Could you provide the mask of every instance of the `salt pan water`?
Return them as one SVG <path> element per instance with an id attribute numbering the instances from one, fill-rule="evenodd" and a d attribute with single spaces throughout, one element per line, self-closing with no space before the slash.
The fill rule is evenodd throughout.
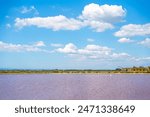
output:
<path id="1" fill-rule="evenodd" d="M 46 100 L 57 99 L 98 99 L 98 100 L 105 99 L 150 99 L 150 75 L 148 74 L 21 74 L 13 75 L 9 74 L 11 75 L 0 75 L 0 99 L 33 99 L 42 99 Z"/>

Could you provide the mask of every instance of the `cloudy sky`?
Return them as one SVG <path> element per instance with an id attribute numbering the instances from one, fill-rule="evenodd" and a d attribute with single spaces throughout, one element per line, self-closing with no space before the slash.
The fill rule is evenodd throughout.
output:
<path id="1" fill-rule="evenodd" d="M 114 69 L 118 67 L 145 66 L 150 65 L 150 4 L 149 0 L 80 0 L 0 0 L 0 68 L 3 69 L 69 69 Z"/>

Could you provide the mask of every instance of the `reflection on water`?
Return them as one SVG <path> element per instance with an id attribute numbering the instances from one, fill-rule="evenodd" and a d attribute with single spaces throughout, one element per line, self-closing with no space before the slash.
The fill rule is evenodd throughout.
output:
<path id="1" fill-rule="evenodd" d="M 100 75 L 96 74 L 96 75 L 89 74 L 83 75 L 85 74 L 30 74 L 28 75 L 0 75 L 0 99 L 150 99 L 150 75 L 146 74 L 120 74 L 104 75 L 100 74 Z"/>

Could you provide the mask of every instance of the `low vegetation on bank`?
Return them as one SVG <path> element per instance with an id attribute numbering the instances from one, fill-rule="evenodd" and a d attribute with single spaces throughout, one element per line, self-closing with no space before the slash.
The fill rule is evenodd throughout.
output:
<path id="1" fill-rule="evenodd" d="M 0 70 L 0 74 L 50 74 L 54 73 L 55 74 L 60 74 L 58 73 L 63 74 L 90 74 L 90 73 L 92 74 L 105 73 L 103 74 L 107 73 L 105 74 L 118 73 L 150 73 L 150 66 L 146 67 L 140 67 L 124 68 L 118 68 L 114 70 L 94 70 L 90 69 L 82 70 L 72 70 L 74 69 L 70 70 L 72 69 L 68 70 L 61 70 L 57 69 L 51 70 Z"/>

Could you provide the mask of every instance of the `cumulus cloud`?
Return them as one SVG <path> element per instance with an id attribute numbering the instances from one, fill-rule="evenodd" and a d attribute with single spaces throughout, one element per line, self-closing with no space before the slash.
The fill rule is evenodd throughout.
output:
<path id="1" fill-rule="evenodd" d="M 42 18 L 42 17 L 27 18 L 23 19 L 18 18 L 14 21 L 16 22 L 15 25 L 16 27 L 21 28 L 25 27 L 26 26 L 38 26 L 36 27 L 51 29 L 55 31 L 62 30 L 77 30 L 81 28 L 83 24 L 82 23 L 82 22 L 72 18 L 71 19 L 64 17 L 66 16 L 60 15 L 59 16 L 49 17 Z"/>
<path id="2" fill-rule="evenodd" d="M 118 59 L 126 57 L 125 58 L 131 57 L 130 56 L 130 55 L 126 53 L 117 53 L 113 52 L 111 48 L 105 46 L 95 45 L 88 45 L 83 48 L 77 48 L 77 46 L 71 43 L 67 44 L 66 44 L 64 48 L 60 48 L 56 49 L 56 52 L 68 54 L 67 55 L 75 56 L 79 58 L 83 58 L 84 56 L 84 58 L 93 59 L 104 59 L 108 60 L 113 59 Z"/>
<path id="3" fill-rule="evenodd" d="M 76 53 L 77 52 L 77 48 L 74 44 L 70 43 L 68 44 L 66 44 L 64 48 L 58 48 L 57 51 L 63 53 L 69 53 L 67 54 Z"/>
<path id="4" fill-rule="evenodd" d="M 123 6 L 111 5 L 106 5 L 108 4 L 102 5 L 100 7 L 100 5 L 92 3 L 93 4 L 86 5 L 83 10 L 81 15 L 78 16 L 80 17 L 74 18 L 67 18 L 67 17 L 62 15 L 45 17 L 40 17 L 26 18 L 20 19 L 22 18 L 16 18 L 15 22 L 15 26 L 19 28 L 22 28 L 28 26 L 36 26 L 42 28 L 52 29 L 53 31 L 64 30 L 78 30 L 84 27 L 89 27 L 98 32 L 102 32 L 108 29 L 110 29 L 114 28 L 113 23 L 122 21 L 123 17 L 125 16 L 126 12 L 122 7 Z"/>
<path id="5" fill-rule="evenodd" d="M 0 41 L 0 51 L 4 51 L 15 52 L 47 52 L 49 51 L 40 48 L 36 45 L 32 45 L 18 44 L 6 43 L 2 41 Z"/>
<path id="6" fill-rule="evenodd" d="M 120 38 L 118 41 L 118 42 L 123 43 L 130 43 L 135 41 L 128 38 Z"/>
<path id="7" fill-rule="evenodd" d="M 110 5 L 104 4 L 106 5 L 100 5 L 92 3 L 90 4 L 85 6 L 83 11 L 82 12 L 82 13 L 79 17 L 80 19 L 84 21 L 85 24 L 93 29 L 97 32 L 102 32 L 108 29 L 110 29 L 114 28 L 113 24 L 114 22 L 118 22 L 122 21 L 122 18 L 126 15 L 126 11 L 121 7 L 123 6 L 114 5 Z"/>
<path id="8" fill-rule="evenodd" d="M 104 46 L 91 44 L 90 45 L 86 45 L 86 46 L 82 48 L 78 48 L 75 44 L 71 43 L 67 44 L 64 47 L 55 49 L 55 52 L 62 53 L 71 57 L 75 58 L 77 60 L 83 61 L 90 60 L 103 61 L 105 63 L 109 62 L 114 63 L 118 63 L 123 61 L 123 63 L 127 63 L 127 64 L 131 63 L 138 64 L 139 62 L 139 66 L 141 62 L 145 62 L 145 60 L 150 61 L 150 57 L 149 56 L 145 57 L 136 57 L 124 52 L 122 52 L 118 53 L 114 51 L 114 49 Z"/>
<path id="9" fill-rule="evenodd" d="M 139 44 L 150 48 L 150 38 L 146 38 L 146 39 L 138 43 Z"/>
<path id="10" fill-rule="evenodd" d="M 85 56 L 86 58 L 95 59 L 100 59 L 109 58 L 111 53 L 111 48 L 105 47 L 106 46 L 92 45 L 87 45 L 86 47 L 82 49 L 78 49 L 78 54 L 82 56 Z"/>
<path id="11" fill-rule="evenodd" d="M 35 6 L 31 6 L 29 7 L 23 6 L 20 11 L 22 14 L 31 13 L 31 12 L 35 14 L 33 15 L 38 15 L 39 13 L 37 9 L 36 10 Z"/>
<path id="12" fill-rule="evenodd" d="M 39 41 L 35 43 L 35 46 L 40 47 L 45 46 L 45 43 L 43 41 Z"/>
<path id="13" fill-rule="evenodd" d="M 114 35 L 118 37 L 128 37 L 137 36 L 141 36 L 150 35 L 150 23 L 146 23 L 148 24 L 142 24 L 144 25 L 138 24 L 130 24 L 122 26 L 120 30 L 115 33 Z"/>
<path id="14" fill-rule="evenodd" d="M 82 10 L 82 15 L 78 17 L 81 19 L 93 21 L 108 22 L 113 23 L 111 22 L 116 22 L 121 21 L 124 16 L 125 16 L 126 12 L 122 7 L 123 6 L 114 5 L 110 5 L 104 4 L 106 5 L 100 5 L 92 3 L 90 4 L 85 6 L 83 12 Z"/>
<path id="15" fill-rule="evenodd" d="M 84 24 L 92 29 L 97 32 L 102 32 L 108 29 L 112 29 L 115 27 L 110 23 L 98 21 L 93 21 L 95 20 L 89 21 L 90 20 L 86 20 L 85 19 Z"/>

